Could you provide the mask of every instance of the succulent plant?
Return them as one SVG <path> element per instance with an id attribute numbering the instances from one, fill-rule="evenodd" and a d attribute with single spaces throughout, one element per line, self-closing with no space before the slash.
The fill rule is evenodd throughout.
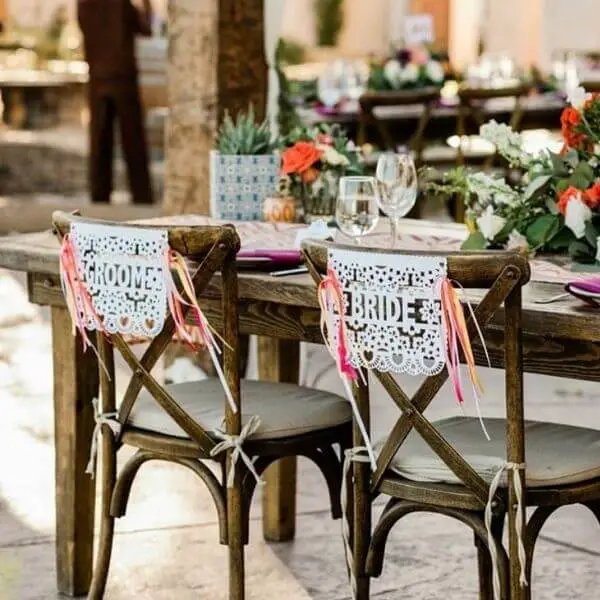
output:
<path id="1" fill-rule="evenodd" d="M 217 135 L 217 148 L 220 153 L 226 155 L 263 155 L 271 153 L 274 149 L 269 124 L 266 119 L 261 123 L 256 123 L 254 109 L 250 106 L 247 113 L 240 111 L 234 121 L 227 111 Z"/>

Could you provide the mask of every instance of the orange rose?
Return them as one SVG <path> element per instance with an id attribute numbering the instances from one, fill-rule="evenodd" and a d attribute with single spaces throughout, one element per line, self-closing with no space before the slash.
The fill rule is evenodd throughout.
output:
<path id="1" fill-rule="evenodd" d="M 578 149 L 585 143 L 589 143 L 585 134 L 576 131 L 581 122 L 581 116 L 578 110 L 571 106 L 564 109 L 561 115 L 561 131 L 565 144 L 562 152 L 566 152 L 567 147 Z"/>
<path id="2" fill-rule="evenodd" d="M 566 190 L 559 195 L 558 204 L 558 208 L 560 213 L 564 216 L 566 213 L 567 204 L 572 197 L 576 197 L 581 195 L 581 191 L 573 186 L 569 186 Z"/>
<path id="3" fill-rule="evenodd" d="M 586 205 L 593 210 L 598 208 L 600 205 L 600 181 L 598 181 L 589 188 L 583 192 L 583 199 Z"/>
<path id="4" fill-rule="evenodd" d="M 283 157 L 282 172 L 287 175 L 294 174 L 303 174 L 312 167 L 315 163 L 319 161 L 322 155 L 321 151 L 317 149 L 313 143 L 305 141 L 299 141 L 284 152 Z"/>

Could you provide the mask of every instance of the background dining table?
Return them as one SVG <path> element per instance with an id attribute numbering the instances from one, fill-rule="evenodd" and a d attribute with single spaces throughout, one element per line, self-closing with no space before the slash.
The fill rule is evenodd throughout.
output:
<path id="1" fill-rule="evenodd" d="M 94 425 L 92 400 L 98 392 L 98 373 L 94 353 L 84 353 L 79 339 L 73 336 L 70 317 L 64 302 L 59 279 L 59 245 L 51 230 L 39 233 L 11 236 L 0 239 L 0 267 L 27 273 L 29 299 L 33 303 L 50 307 L 53 343 L 56 505 L 57 516 L 56 535 L 57 589 L 70 596 L 87 593 L 92 571 L 95 485 L 85 471 Z M 566 280 L 579 276 L 568 263 L 537 258 L 532 263 L 532 280 L 523 290 L 523 367 L 528 372 L 596 381 L 600 381 L 600 311 L 586 307 L 578 300 L 560 295 Z M 267 272 L 239 269 L 239 313 L 241 333 L 258 335 L 259 376 L 270 381 L 298 381 L 301 342 L 322 343 L 315 285 L 307 274 L 274 277 Z M 267 483 L 264 495 L 263 534 L 267 540 L 280 541 L 293 539 L 295 530 L 296 458 L 287 458 L 272 466 L 266 474 Z M 405 220 L 401 224 L 398 247 L 418 253 L 429 250 L 456 251 L 467 232 L 463 225 Z M 294 247 L 296 236 L 302 225 L 254 223 L 236 223 L 244 248 L 290 249 Z M 493 367 L 503 367 L 503 316 L 500 312 L 483 333 Z M 200 300 L 207 317 L 218 327 L 220 318 L 219 279 L 217 275 Z M 207 217 L 184 215 L 155 219 L 151 223 L 163 225 L 176 224 L 199 225 L 216 223 Z M 375 231 L 362 245 L 389 246 L 388 222 L 381 220 Z M 476 290 L 469 290 L 467 298 L 474 306 L 482 295 Z M 483 349 L 475 347 L 479 363 L 485 363 Z"/>

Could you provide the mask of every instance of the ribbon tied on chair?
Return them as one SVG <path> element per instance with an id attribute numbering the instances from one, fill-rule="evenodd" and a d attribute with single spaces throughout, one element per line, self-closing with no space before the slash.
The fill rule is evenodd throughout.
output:
<path id="1" fill-rule="evenodd" d="M 121 433 L 121 424 L 118 420 L 118 412 L 103 413 L 99 409 L 99 403 L 97 397 L 92 400 L 95 424 L 92 436 L 89 460 L 85 472 L 94 478 L 95 476 L 99 439 L 103 425 L 107 425 L 116 439 Z"/>
<path id="2" fill-rule="evenodd" d="M 210 456 L 213 457 L 232 448 L 231 458 L 231 462 L 227 478 L 227 488 L 233 487 L 235 479 L 235 471 L 238 460 L 241 459 L 256 480 L 258 485 L 262 485 L 263 483 L 254 466 L 254 462 L 243 449 L 243 444 L 251 435 L 257 431 L 260 425 L 260 418 L 254 414 L 242 428 L 239 435 L 234 435 L 228 434 L 220 430 L 215 430 L 212 432 L 214 436 L 222 441 L 215 446 L 210 452 Z"/>

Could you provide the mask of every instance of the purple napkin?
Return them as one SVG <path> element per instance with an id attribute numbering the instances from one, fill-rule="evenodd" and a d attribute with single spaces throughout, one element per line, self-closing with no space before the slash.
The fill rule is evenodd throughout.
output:
<path id="1" fill-rule="evenodd" d="M 592 307 L 600 307 L 600 277 L 592 277 L 587 279 L 577 280 L 569 283 L 565 285 L 565 290 L 574 296 L 582 300 Z"/>
<path id="2" fill-rule="evenodd" d="M 241 249 L 237 255 L 238 263 L 258 263 L 269 264 L 269 266 L 295 266 L 302 263 L 302 256 L 299 250 L 271 249 Z"/>

